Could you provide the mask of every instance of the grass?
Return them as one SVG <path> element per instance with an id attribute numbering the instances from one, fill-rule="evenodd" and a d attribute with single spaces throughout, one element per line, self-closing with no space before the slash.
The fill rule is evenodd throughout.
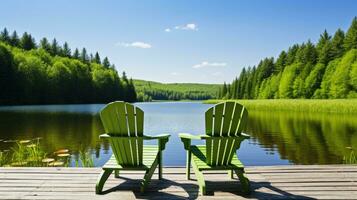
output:
<path id="1" fill-rule="evenodd" d="M 357 156 L 353 149 L 350 147 L 345 147 L 350 150 L 350 151 L 348 155 L 343 157 L 343 163 L 346 164 L 357 164 Z"/>
<path id="2" fill-rule="evenodd" d="M 342 99 L 320 100 L 310 99 L 312 100 L 304 99 L 272 99 L 270 100 L 230 100 L 232 101 L 236 101 L 245 106 L 248 110 L 261 111 L 288 111 L 307 112 L 330 113 L 357 114 L 357 99 Z M 207 100 L 203 103 L 211 104 L 215 104 L 226 101 L 228 100 L 216 100 Z"/>

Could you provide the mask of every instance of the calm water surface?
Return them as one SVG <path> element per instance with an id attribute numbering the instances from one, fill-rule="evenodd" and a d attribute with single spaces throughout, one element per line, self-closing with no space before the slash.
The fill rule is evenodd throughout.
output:
<path id="1" fill-rule="evenodd" d="M 318 114 L 283 112 L 253 112 L 249 113 L 248 126 L 246 132 L 253 137 L 243 142 L 237 154 L 245 165 L 272 165 L 295 164 L 318 164 L 341 163 L 343 156 L 349 154 L 348 146 L 357 149 L 357 115 Z M 105 105 L 99 104 L 90 105 L 60 105 L 38 106 L 12 106 L 0 107 L 0 141 L 0 150 L 10 149 L 15 143 L 2 141 L 31 139 L 41 137 L 41 144 L 48 153 L 63 148 L 69 148 L 75 158 L 80 150 L 90 151 L 94 158 L 96 166 L 101 166 L 108 160 L 112 153 L 108 142 L 102 141 L 97 137 L 104 132 L 97 112 Z M 154 135 L 165 133 L 172 135 L 164 153 L 164 165 L 169 166 L 183 166 L 185 162 L 185 152 L 177 133 L 185 132 L 196 134 L 204 134 L 204 113 L 211 105 L 203 104 L 196 102 L 173 102 L 163 103 L 137 103 L 136 105 L 145 111 L 145 122 L 144 129 L 146 134 Z"/>

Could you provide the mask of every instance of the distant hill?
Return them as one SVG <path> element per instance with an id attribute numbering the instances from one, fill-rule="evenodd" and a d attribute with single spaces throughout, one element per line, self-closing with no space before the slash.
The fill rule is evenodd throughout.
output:
<path id="1" fill-rule="evenodd" d="M 137 92 L 138 100 L 141 101 L 164 100 L 204 100 L 208 99 L 217 98 L 218 90 L 221 86 L 221 84 L 211 84 L 189 83 L 163 83 L 151 81 L 139 80 L 133 80 Z"/>

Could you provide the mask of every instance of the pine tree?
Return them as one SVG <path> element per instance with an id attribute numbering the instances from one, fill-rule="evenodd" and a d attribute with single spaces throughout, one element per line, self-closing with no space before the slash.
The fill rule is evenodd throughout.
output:
<path id="1" fill-rule="evenodd" d="M 26 32 L 25 32 L 22 37 L 20 42 L 21 46 L 24 50 L 30 50 L 36 48 L 36 44 L 34 39 L 31 35 Z"/>
<path id="2" fill-rule="evenodd" d="M 286 61 L 287 55 L 285 51 L 282 51 L 279 56 L 277 60 L 276 59 L 275 67 L 275 71 L 274 71 L 275 73 L 282 72 L 284 69 L 286 65 Z"/>
<path id="3" fill-rule="evenodd" d="M 353 20 L 351 25 L 346 34 L 344 42 L 344 47 L 346 51 L 347 51 L 354 48 L 357 49 L 357 18 L 356 16 Z"/>
<path id="4" fill-rule="evenodd" d="M 108 58 L 106 57 L 103 59 L 103 63 L 102 63 L 105 68 L 109 68 L 110 67 L 110 63 Z"/>
<path id="5" fill-rule="evenodd" d="M 0 34 L 0 41 L 2 41 L 6 43 L 9 43 L 10 42 L 10 38 L 8 30 L 5 28 L 4 28 L 2 32 Z"/>
<path id="6" fill-rule="evenodd" d="M 332 61 L 332 55 L 331 36 L 327 33 L 326 29 L 323 34 L 320 35 L 320 38 L 316 46 L 316 47 L 318 54 L 318 62 L 326 65 L 331 59 Z"/>
<path id="7" fill-rule="evenodd" d="M 331 55 L 333 59 L 339 57 L 341 57 L 345 51 L 344 50 L 344 45 L 345 33 L 340 29 L 338 29 L 335 33 L 333 39 L 332 37 L 331 46 Z"/>
<path id="8" fill-rule="evenodd" d="M 98 64 L 101 64 L 101 60 L 98 52 L 96 52 L 94 58 L 94 62 Z"/>
<path id="9" fill-rule="evenodd" d="M 54 38 L 51 44 L 51 49 L 50 51 L 51 55 L 55 56 L 58 55 L 59 55 L 60 51 L 60 50 L 57 40 Z"/>
<path id="10" fill-rule="evenodd" d="M 10 45 L 17 47 L 21 46 L 20 45 L 20 40 L 18 36 L 16 31 L 14 31 L 11 36 L 10 39 Z"/>
<path id="11" fill-rule="evenodd" d="M 73 58 L 78 59 L 80 58 L 80 54 L 78 48 L 76 48 L 72 56 Z"/>
<path id="12" fill-rule="evenodd" d="M 328 33 L 326 29 L 325 29 L 323 33 L 324 34 L 320 34 L 320 38 L 316 46 L 317 51 L 321 51 L 321 50 L 325 45 L 327 43 L 331 40 L 331 36 Z"/>
<path id="13" fill-rule="evenodd" d="M 40 44 L 40 48 L 41 48 L 47 51 L 48 52 L 52 51 L 51 50 L 51 46 L 48 41 L 46 37 L 45 37 L 41 39 Z"/>
<path id="14" fill-rule="evenodd" d="M 81 53 L 80 58 L 82 62 L 87 63 L 89 62 L 89 60 L 86 49 L 84 48 L 83 48 Z"/>
<path id="15" fill-rule="evenodd" d="M 71 48 L 70 50 L 69 46 L 67 42 L 65 42 L 62 49 L 62 55 L 66 57 L 71 57 Z"/>
<path id="16" fill-rule="evenodd" d="M 227 94 L 228 90 L 227 92 L 227 86 L 226 82 L 224 82 L 222 90 L 222 94 L 223 98 L 225 98 Z"/>
<path id="17" fill-rule="evenodd" d="M 288 49 L 287 53 L 286 62 L 286 66 L 289 65 L 293 64 L 295 61 L 296 56 L 298 49 L 299 51 L 300 45 L 296 44 L 294 45 Z"/>

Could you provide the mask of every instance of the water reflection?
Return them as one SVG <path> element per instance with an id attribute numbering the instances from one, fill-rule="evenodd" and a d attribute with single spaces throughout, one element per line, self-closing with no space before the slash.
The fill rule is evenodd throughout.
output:
<path id="1" fill-rule="evenodd" d="M 343 156 L 351 152 L 345 147 L 351 147 L 357 150 L 357 115 L 351 115 L 326 114 L 308 113 L 280 112 L 268 113 L 270 112 L 251 112 L 249 118 L 247 131 L 253 136 L 253 141 L 259 144 L 268 150 L 273 151 L 278 151 L 282 159 L 286 159 L 296 164 L 324 164 L 341 163 Z"/>

